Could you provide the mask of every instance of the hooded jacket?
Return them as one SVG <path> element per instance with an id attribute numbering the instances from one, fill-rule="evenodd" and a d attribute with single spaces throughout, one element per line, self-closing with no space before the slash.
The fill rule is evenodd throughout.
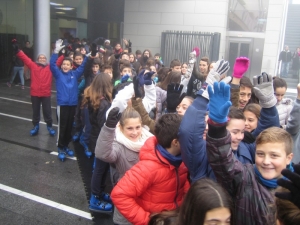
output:
<path id="1" fill-rule="evenodd" d="M 85 64 L 87 60 L 87 56 L 85 58 L 81 65 L 75 70 L 71 70 L 66 73 L 59 69 L 56 63 L 58 56 L 59 55 L 54 53 L 51 57 L 50 62 L 50 68 L 52 72 L 52 73 L 56 80 L 57 98 L 57 105 L 62 106 L 62 105 L 69 106 L 76 106 L 78 103 L 78 85 L 77 81 L 80 77 L 84 71 Z"/>
<path id="2" fill-rule="evenodd" d="M 31 71 L 31 77 L 30 94 L 31 96 L 42 97 L 47 97 L 51 96 L 52 75 L 52 73 L 49 65 L 42 65 L 32 61 L 23 51 L 19 51 L 16 55 L 17 57 L 21 59 L 24 63 Z"/>
<path id="3" fill-rule="evenodd" d="M 145 225 L 149 222 L 151 214 L 163 211 L 164 210 L 173 210 L 180 206 L 183 200 L 185 194 L 188 190 L 189 186 L 187 179 L 187 169 L 183 163 L 177 168 L 170 164 L 160 153 L 156 148 L 157 142 L 156 137 L 150 137 L 145 143 L 140 152 L 140 161 L 125 173 L 124 177 L 117 183 L 111 194 L 113 202 L 123 216 L 131 223 L 137 225 Z"/>
<path id="4" fill-rule="evenodd" d="M 293 106 L 292 105 L 292 100 L 288 98 L 284 98 L 283 100 L 276 104 L 276 107 L 278 111 L 279 119 L 281 127 L 284 127 L 282 128 L 286 129 L 286 125 L 288 121 L 289 116 Z"/>

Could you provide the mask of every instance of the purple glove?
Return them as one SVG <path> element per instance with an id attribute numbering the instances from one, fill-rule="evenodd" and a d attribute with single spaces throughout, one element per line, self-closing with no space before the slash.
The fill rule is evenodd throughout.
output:
<path id="1" fill-rule="evenodd" d="M 239 79 L 243 77 L 244 73 L 248 70 L 250 62 L 250 60 L 246 57 L 240 57 L 236 59 L 233 70 L 233 77 L 238 78 L 239 78 Z"/>
<path id="2" fill-rule="evenodd" d="M 153 83 L 152 80 L 153 73 L 154 74 L 156 73 L 153 71 L 149 71 L 151 72 L 146 72 L 148 73 L 144 74 L 144 84 L 146 85 L 150 85 Z"/>

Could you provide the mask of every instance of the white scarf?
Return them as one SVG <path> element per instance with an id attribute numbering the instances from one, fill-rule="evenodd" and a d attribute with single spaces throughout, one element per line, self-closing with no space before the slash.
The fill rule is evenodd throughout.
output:
<path id="1" fill-rule="evenodd" d="M 134 151 L 135 152 L 139 152 L 141 148 L 144 144 L 145 142 L 148 138 L 154 136 L 148 130 L 143 127 L 141 135 L 138 141 L 136 142 L 134 142 L 125 137 L 123 133 L 121 132 L 120 127 L 121 126 L 117 126 L 115 132 L 115 137 L 116 141 L 123 145 L 130 150 Z"/>

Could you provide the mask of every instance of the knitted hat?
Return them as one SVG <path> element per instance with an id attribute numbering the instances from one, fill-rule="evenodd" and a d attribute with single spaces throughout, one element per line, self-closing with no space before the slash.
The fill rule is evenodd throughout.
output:
<path id="1" fill-rule="evenodd" d="M 107 43 L 111 44 L 110 43 L 110 39 L 109 41 L 108 39 L 104 41 L 104 44 Z"/>

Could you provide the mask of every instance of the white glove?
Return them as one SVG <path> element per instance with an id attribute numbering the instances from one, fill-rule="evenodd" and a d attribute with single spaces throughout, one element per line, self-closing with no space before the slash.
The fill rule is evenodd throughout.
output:
<path id="1" fill-rule="evenodd" d="M 58 54 L 62 48 L 63 49 L 65 46 L 66 45 L 62 45 L 63 41 L 62 39 L 58 39 L 56 42 L 55 46 L 54 53 Z"/>

